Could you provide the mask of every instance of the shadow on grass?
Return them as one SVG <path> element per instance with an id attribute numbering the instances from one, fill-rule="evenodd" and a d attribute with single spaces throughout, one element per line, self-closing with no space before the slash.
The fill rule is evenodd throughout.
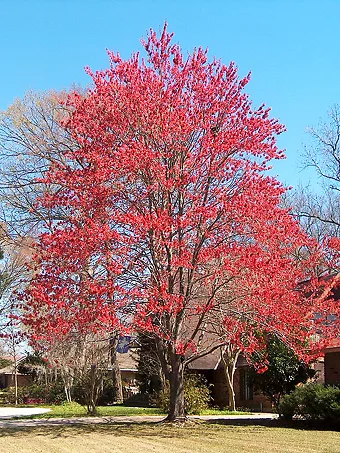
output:
<path id="1" fill-rule="evenodd" d="M 274 427 L 282 427 L 282 421 L 275 419 L 238 419 L 240 420 L 234 419 L 224 419 L 214 419 L 204 421 L 208 425 L 213 425 L 236 426 L 253 426 Z"/>
<path id="2" fill-rule="evenodd" d="M 246 419 L 238 420 L 217 419 L 206 421 L 196 421 L 180 424 L 174 424 L 155 422 L 113 422 L 109 420 L 105 423 L 95 424 L 57 424 L 43 426 L 4 426 L 0 428 L 0 437 L 12 436 L 17 437 L 21 437 L 29 435 L 36 436 L 48 436 L 52 438 L 60 437 L 67 438 L 95 434 L 111 435 L 117 437 L 148 437 L 171 438 L 192 438 L 205 436 L 207 439 L 217 433 L 232 431 L 233 432 L 238 431 L 242 434 L 268 429 L 282 429 L 335 431 L 340 430 L 326 425 L 312 425 L 301 420 L 295 420 L 289 423 L 281 420 L 256 420 Z"/>
<path id="3" fill-rule="evenodd" d="M 190 424 L 190 426 L 184 426 L 180 427 L 156 422 L 109 422 L 97 424 L 60 424 L 40 426 L 22 426 L 18 427 L 8 426 L 1 427 L 0 432 L 0 437 L 13 436 L 21 437 L 26 435 L 60 437 L 70 437 L 81 436 L 94 433 L 112 435 L 116 437 L 122 436 L 127 437 L 152 437 L 156 436 L 165 438 L 194 436 L 196 431 L 197 435 L 201 434 L 198 429 L 201 423 Z"/>
<path id="4" fill-rule="evenodd" d="M 219 425 L 240 427 L 249 426 L 249 427 L 253 426 L 273 428 L 282 428 L 300 430 L 309 430 L 332 431 L 340 431 L 340 426 L 332 425 L 328 423 L 322 422 L 315 422 L 303 420 L 294 420 L 288 421 L 281 419 L 265 419 L 261 420 L 257 419 L 242 419 L 238 420 L 218 419 L 213 420 L 207 420 L 205 424 L 212 425 Z"/>

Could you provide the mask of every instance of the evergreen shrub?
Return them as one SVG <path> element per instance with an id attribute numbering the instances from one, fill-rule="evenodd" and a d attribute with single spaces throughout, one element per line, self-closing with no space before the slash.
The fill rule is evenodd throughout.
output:
<path id="1" fill-rule="evenodd" d="M 290 394 L 283 397 L 279 405 L 278 410 L 280 417 L 290 421 L 293 417 L 304 419 L 308 421 L 319 422 L 323 422 L 340 426 L 340 388 L 331 386 L 324 386 L 320 384 L 309 384 L 299 387 L 297 387 L 295 391 Z"/>

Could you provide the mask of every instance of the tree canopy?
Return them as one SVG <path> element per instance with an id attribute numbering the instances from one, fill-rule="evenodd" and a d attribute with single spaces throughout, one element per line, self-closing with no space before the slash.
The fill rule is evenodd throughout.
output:
<path id="1" fill-rule="evenodd" d="M 165 26 L 160 37 L 151 30 L 144 44 L 148 59 L 141 59 L 137 53 L 126 61 L 109 51 L 110 69 L 91 73 L 93 86 L 86 94 L 75 91 L 68 96 L 66 106 L 72 115 L 62 123 L 68 135 L 78 145 L 62 151 L 63 158 L 53 161 L 40 181 L 45 185 L 56 184 L 59 190 L 45 192 L 39 203 L 46 210 L 61 209 L 64 218 L 54 220 L 50 231 L 40 235 L 37 242 L 36 275 L 25 298 L 27 324 L 33 328 L 36 340 L 49 334 L 65 336 L 75 328 L 97 332 L 101 329 L 137 329 L 155 337 L 165 374 L 170 380 L 170 420 L 184 416 L 183 381 L 184 369 L 191 361 L 233 341 L 248 355 L 262 346 L 261 333 L 274 333 L 301 355 L 307 355 L 304 339 L 315 329 L 314 314 L 337 309 L 329 303 L 320 309 L 325 300 L 295 289 L 298 282 L 311 277 L 320 256 L 315 252 L 304 259 L 296 259 L 296 250 L 302 248 L 316 249 L 318 245 L 303 232 L 289 210 L 282 207 L 280 198 L 286 190 L 277 180 L 266 173 L 272 160 L 285 157 L 276 144 L 276 138 L 284 129 L 264 105 L 254 108 L 244 90 L 251 77 L 239 78 L 235 64 L 225 65 L 217 60 L 209 60 L 207 52 L 199 48 L 185 58 Z"/>

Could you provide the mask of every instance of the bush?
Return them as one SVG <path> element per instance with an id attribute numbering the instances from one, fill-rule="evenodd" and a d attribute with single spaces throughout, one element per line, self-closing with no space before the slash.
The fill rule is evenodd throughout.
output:
<path id="1" fill-rule="evenodd" d="M 271 335 L 266 340 L 267 346 L 265 351 L 257 352 L 253 354 L 252 358 L 255 363 L 261 363 L 267 352 L 267 370 L 263 373 L 258 373 L 254 367 L 251 371 L 251 378 L 253 381 L 255 390 L 258 390 L 270 399 L 273 405 L 277 408 L 280 401 L 281 397 L 294 391 L 297 385 L 301 383 L 305 384 L 310 379 L 314 377 L 316 373 L 311 367 L 299 359 L 291 349 L 285 345 L 283 341 L 276 337 Z"/>
<path id="2" fill-rule="evenodd" d="M 315 422 L 326 422 L 333 425 L 340 423 L 340 388 L 334 387 L 325 387 L 320 384 L 311 384 L 299 387 L 292 393 L 283 397 L 278 409 L 280 417 L 290 421 L 294 417 L 298 417 Z"/>
<path id="3" fill-rule="evenodd" d="M 54 382 L 46 385 L 42 385 L 34 383 L 28 386 L 18 387 L 18 404 L 41 404 L 45 403 L 50 404 L 58 404 L 64 401 L 65 399 L 64 389 L 62 384 L 58 382 Z M 4 402 L 11 404 L 15 403 L 15 387 L 10 387 L 6 393 L 3 393 Z"/>
<path id="4" fill-rule="evenodd" d="M 2 404 L 15 404 L 15 387 L 9 387 L 2 391 Z M 27 387 L 18 387 L 17 394 L 17 400 L 18 404 L 24 404 L 26 403 L 27 393 Z"/>
<path id="5" fill-rule="evenodd" d="M 184 380 L 184 401 L 186 414 L 193 414 L 198 415 L 203 410 L 209 407 L 211 399 L 210 391 L 206 380 L 203 376 L 195 374 L 186 374 Z M 168 412 L 170 405 L 170 389 L 168 384 L 166 387 L 159 392 L 153 400 L 154 404 L 164 412 Z"/>
<path id="6" fill-rule="evenodd" d="M 147 393 L 138 393 L 131 396 L 124 401 L 124 406 L 133 407 L 144 407 L 142 408 L 149 407 L 153 404 L 156 405 L 156 401 Z"/>
<path id="7" fill-rule="evenodd" d="M 98 405 L 101 406 L 111 405 L 114 404 L 115 400 L 115 391 L 114 387 L 113 380 L 110 376 L 105 376 L 103 379 L 103 386 L 102 391 L 99 396 L 98 399 Z"/>
<path id="8" fill-rule="evenodd" d="M 75 414 L 80 413 L 82 413 L 84 410 L 84 406 L 74 401 L 70 402 L 64 401 L 61 405 L 65 410 L 65 412 L 74 412 Z"/>

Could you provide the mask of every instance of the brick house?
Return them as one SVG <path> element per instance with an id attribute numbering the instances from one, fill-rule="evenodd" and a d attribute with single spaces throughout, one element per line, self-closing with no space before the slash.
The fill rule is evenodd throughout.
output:
<path id="1" fill-rule="evenodd" d="M 7 367 L 0 369 L 0 389 L 2 389 L 10 387 L 14 387 L 15 383 L 15 380 L 13 366 L 7 366 Z M 20 387 L 28 385 L 32 382 L 31 376 L 17 372 L 17 377 L 18 387 Z"/>
<path id="2" fill-rule="evenodd" d="M 334 385 L 340 385 L 340 340 L 335 340 L 329 347 L 325 349 L 324 354 L 324 380 L 325 384 Z"/>
<path id="3" fill-rule="evenodd" d="M 324 383 L 328 385 L 340 385 L 340 338 L 335 338 L 330 344 L 324 351 Z M 340 285 L 332 291 L 334 299 L 340 302 Z"/>
<path id="4" fill-rule="evenodd" d="M 228 394 L 223 366 L 219 349 L 210 354 L 196 360 L 189 365 L 189 371 L 198 373 L 206 377 L 208 383 L 212 384 L 212 396 L 215 405 L 223 408 L 228 406 Z M 269 411 L 273 408 L 268 398 L 261 394 L 254 391 L 249 372 L 250 368 L 243 356 L 239 356 L 236 367 L 234 379 L 234 386 L 236 405 L 238 407 L 247 408 L 258 411 Z"/>

